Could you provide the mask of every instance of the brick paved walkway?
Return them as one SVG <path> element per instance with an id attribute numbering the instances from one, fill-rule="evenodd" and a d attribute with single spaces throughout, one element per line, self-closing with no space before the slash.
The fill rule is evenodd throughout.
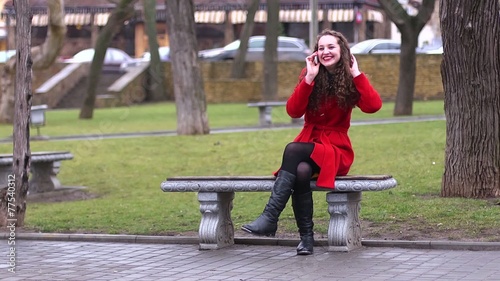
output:
<path id="1" fill-rule="evenodd" d="M 16 262 L 15 273 L 9 272 L 7 240 L 2 240 L 5 244 L 0 247 L 4 262 L 0 262 L 0 280 L 177 280 L 251 280 L 255 281 L 272 280 L 350 280 L 375 280 L 499 280 L 500 272 L 500 251 L 463 251 L 366 247 L 347 253 L 328 252 L 322 247 L 316 247 L 314 256 L 295 256 L 295 247 L 275 246 L 236 245 L 224 249 L 212 251 L 199 251 L 197 245 L 92 242 L 45 241 L 16 240 Z"/>

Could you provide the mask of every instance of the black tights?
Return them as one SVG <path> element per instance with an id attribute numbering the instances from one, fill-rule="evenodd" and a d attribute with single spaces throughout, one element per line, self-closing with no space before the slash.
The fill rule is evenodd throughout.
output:
<path id="1" fill-rule="evenodd" d="M 280 169 L 289 172 L 296 176 L 296 179 L 294 189 L 294 194 L 302 194 L 310 192 L 310 181 L 313 173 L 319 172 L 319 168 L 315 162 L 310 158 L 310 156 L 314 148 L 314 143 L 293 142 L 288 144 L 285 148 L 283 155 L 282 165 Z"/>

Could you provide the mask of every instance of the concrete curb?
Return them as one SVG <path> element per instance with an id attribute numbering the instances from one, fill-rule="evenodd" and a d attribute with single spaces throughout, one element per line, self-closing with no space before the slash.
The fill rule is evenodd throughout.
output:
<path id="1" fill-rule="evenodd" d="M 425 249 L 455 250 L 487 251 L 500 251 L 500 242 L 478 242 L 456 241 L 415 241 L 393 240 L 363 240 L 363 246 L 372 247 L 389 247 L 402 248 Z"/>
<path id="2" fill-rule="evenodd" d="M 16 233 L 15 240 L 69 241 L 82 242 L 108 242 L 131 243 L 170 244 L 198 244 L 200 239 L 196 236 L 157 236 L 133 235 L 91 234 L 74 234 L 52 233 Z M 366 247 L 410 248 L 415 249 L 465 250 L 480 251 L 500 251 L 500 242 L 473 242 L 451 241 L 415 241 L 393 240 L 363 240 L 362 245 Z M 285 246 L 296 246 L 300 240 L 296 239 L 272 238 L 259 237 L 235 237 L 235 244 L 250 245 Z M 328 246 L 328 241 L 325 239 L 318 239 L 314 241 L 316 246 Z M 11 233 L 0 233 L 0 239 L 9 239 Z"/>

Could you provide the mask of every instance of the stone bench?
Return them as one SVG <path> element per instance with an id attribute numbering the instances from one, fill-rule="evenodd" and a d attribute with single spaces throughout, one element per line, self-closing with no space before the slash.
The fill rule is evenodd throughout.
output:
<path id="1" fill-rule="evenodd" d="M 201 220 L 199 228 L 200 250 L 218 249 L 234 244 L 234 227 L 231 217 L 232 203 L 235 192 L 270 192 L 274 184 L 275 177 L 241 176 L 233 177 L 171 177 L 161 183 L 161 189 L 165 192 L 198 192 L 198 199 L 200 203 Z M 362 192 L 386 190 L 397 186 L 397 182 L 392 176 L 383 175 L 356 176 L 341 176 L 336 178 L 336 186 L 335 190 L 316 187 L 315 181 L 310 182 L 314 192 L 325 191 L 330 219 L 328 230 L 328 251 L 347 252 L 361 246 L 361 227 L 359 215 Z M 261 202 L 263 209 L 265 202 Z"/>
<path id="2" fill-rule="evenodd" d="M 31 152 L 31 163 L 30 168 L 31 176 L 29 182 L 29 193 L 38 193 L 52 191 L 59 189 L 61 185 L 57 177 L 60 167 L 60 161 L 73 159 L 73 155 L 69 152 Z M 11 173 L 12 174 L 13 154 L 0 154 L 0 187 L 7 186 L 8 184 L 8 178 Z"/>
<path id="3" fill-rule="evenodd" d="M 272 124 L 272 108 L 275 107 L 286 106 L 286 101 L 265 101 L 267 102 L 262 102 L 248 103 L 247 106 L 250 107 L 257 107 L 259 110 L 259 125 L 264 126 L 268 126 Z M 292 118 L 292 123 L 299 123 L 297 124 L 303 123 L 303 118 Z"/>

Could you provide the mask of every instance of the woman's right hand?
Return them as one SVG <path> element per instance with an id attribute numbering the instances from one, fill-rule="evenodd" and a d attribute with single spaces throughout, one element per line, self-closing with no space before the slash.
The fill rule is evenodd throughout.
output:
<path id="1" fill-rule="evenodd" d="M 317 52 L 315 52 L 310 55 L 311 56 L 307 56 L 305 60 L 306 62 L 307 73 L 305 77 L 305 80 L 307 84 L 311 84 L 314 80 L 319 70 L 320 64 L 318 61 L 317 65 L 314 61 L 314 59 L 317 55 Z"/>

